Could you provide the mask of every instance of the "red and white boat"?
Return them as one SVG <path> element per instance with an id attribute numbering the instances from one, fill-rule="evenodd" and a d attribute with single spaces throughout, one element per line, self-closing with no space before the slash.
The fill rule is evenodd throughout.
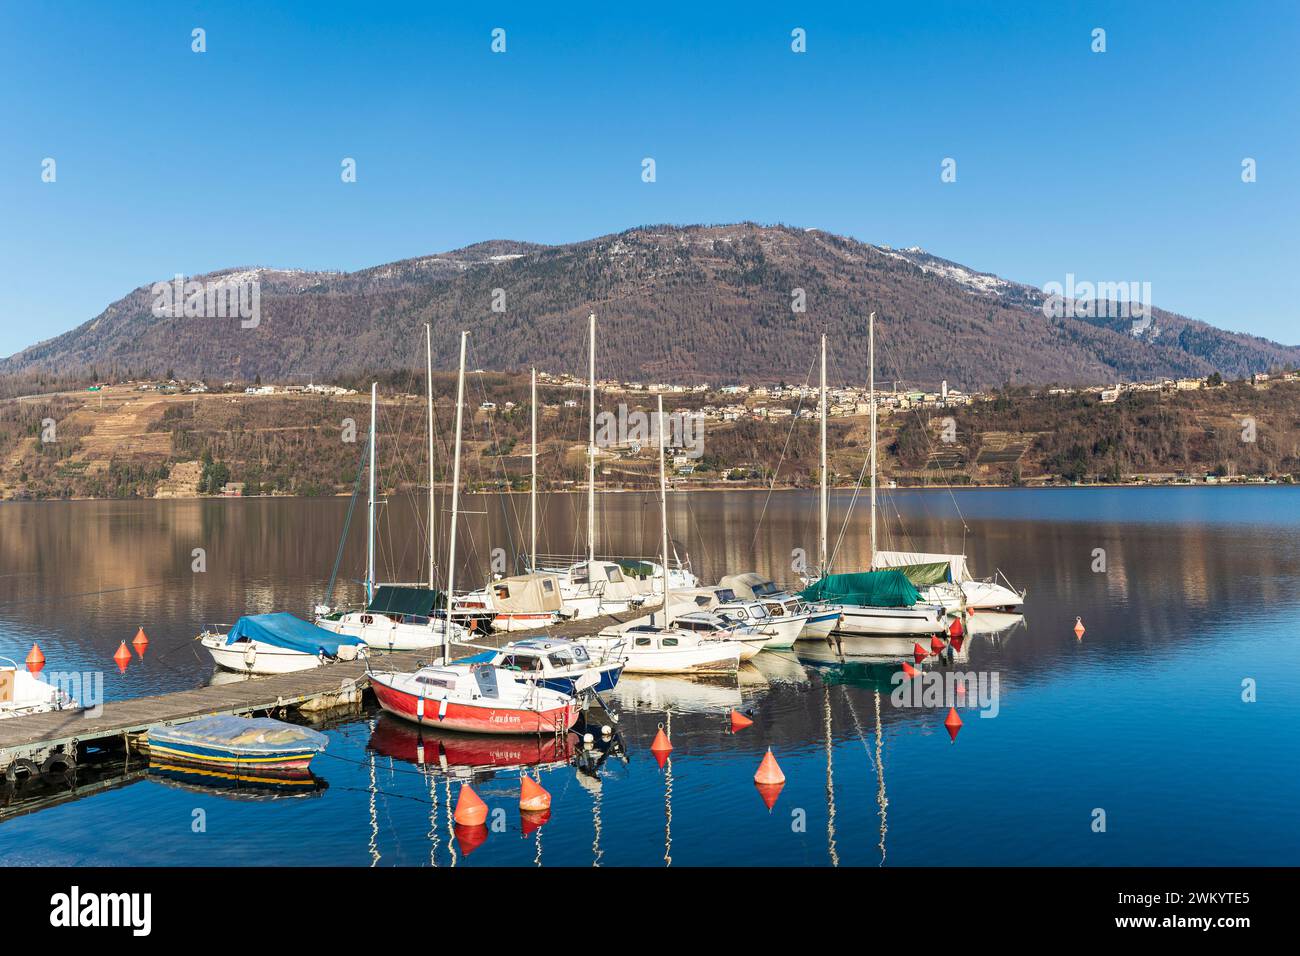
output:
<path id="1" fill-rule="evenodd" d="M 554 733 L 569 730 L 578 720 L 578 706 L 573 697 L 526 681 L 516 680 L 512 672 L 499 669 L 489 663 L 430 665 L 413 672 L 369 672 L 371 685 L 382 708 L 389 713 L 418 724 L 452 731 L 492 734 Z"/>

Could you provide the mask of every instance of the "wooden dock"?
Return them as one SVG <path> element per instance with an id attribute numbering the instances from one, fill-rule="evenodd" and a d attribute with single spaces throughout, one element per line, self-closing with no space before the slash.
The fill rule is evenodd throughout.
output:
<path id="1" fill-rule="evenodd" d="M 334 663 L 321 667 L 279 675 L 239 679 L 171 693 L 104 703 L 95 716 L 84 710 L 68 710 L 0 720 L 0 773 L 19 761 L 30 761 L 38 767 L 54 754 L 65 754 L 75 761 L 78 748 L 91 743 L 106 747 L 129 746 L 132 738 L 152 726 L 176 724 L 211 715 L 268 713 L 275 716 L 286 710 L 317 711 L 359 704 L 367 685 L 365 661 Z M 591 634 L 621 619 L 613 617 L 597 617 L 522 632 L 476 635 L 474 644 L 482 648 L 496 648 L 509 641 L 542 636 L 561 638 Z M 369 663 L 376 670 L 415 670 L 430 658 L 424 652 L 385 652 L 372 650 Z M 468 647 L 455 656 L 474 653 L 475 647 Z"/>

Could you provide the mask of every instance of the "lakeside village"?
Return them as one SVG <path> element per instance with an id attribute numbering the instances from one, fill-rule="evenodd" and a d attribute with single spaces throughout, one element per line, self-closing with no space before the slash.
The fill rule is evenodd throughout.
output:
<path id="1" fill-rule="evenodd" d="M 1022 479 L 1020 464 L 1029 462 L 1032 431 L 1020 435 L 988 431 L 965 452 L 966 476 L 961 475 L 951 445 L 944 448 L 943 423 L 953 421 L 945 413 L 977 412 L 982 405 L 998 402 L 1005 392 L 964 392 L 943 382 L 935 389 L 901 387 L 896 381 L 876 389 L 876 401 L 884 429 L 905 427 L 910 418 L 898 413 L 916 411 L 915 421 L 927 421 L 937 444 L 926 462 L 907 470 L 899 461 L 888 484 L 993 484 L 1041 485 L 1093 483 L 1110 484 L 1202 484 L 1291 482 L 1290 474 L 1239 472 L 1235 465 L 1210 469 L 1153 470 L 1110 477 L 1026 472 Z M 672 396 L 677 412 L 701 430 L 706 422 L 725 426 L 737 423 L 778 424 L 819 420 L 819 391 L 815 385 L 759 384 L 695 385 L 605 380 L 596 383 L 603 396 L 626 396 L 629 405 L 638 405 L 638 396 Z M 1162 379 L 1077 387 L 1047 386 L 1019 389 L 1021 395 L 1039 401 L 1105 406 L 1118 404 L 1126 395 L 1193 399 L 1196 392 L 1210 397 L 1229 388 L 1265 391 L 1277 384 L 1300 382 L 1300 371 L 1259 372 L 1243 380 L 1228 383 L 1217 372 L 1205 378 Z M 211 384 L 173 379 L 161 382 L 131 382 L 127 387 L 143 392 L 264 396 L 359 396 L 357 389 L 331 384 Z M 705 487 L 720 481 L 733 488 L 768 481 L 771 474 L 761 461 L 741 461 L 706 474 L 689 450 L 678 446 L 670 457 L 671 480 L 680 487 Z M 538 386 L 551 390 L 551 400 L 540 402 L 543 415 L 586 408 L 588 382 L 574 375 L 537 372 Z M 866 420 L 870 413 L 870 394 L 865 386 L 838 386 L 827 389 L 828 419 Z M 479 419 L 524 410 L 519 402 L 485 399 L 470 404 Z M 241 496 L 245 490 L 242 482 L 227 482 L 218 493 Z M 572 390 L 573 397 L 554 401 L 555 389 Z M 603 455 L 629 450 L 602 444 Z M 415 402 L 418 395 L 393 396 Z M 601 468 L 605 477 L 618 477 L 616 473 Z M 643 450 L 634 446 L 629 451 L 634 457 Z M 845 422 L 854 429 L 861 423 Z"/>

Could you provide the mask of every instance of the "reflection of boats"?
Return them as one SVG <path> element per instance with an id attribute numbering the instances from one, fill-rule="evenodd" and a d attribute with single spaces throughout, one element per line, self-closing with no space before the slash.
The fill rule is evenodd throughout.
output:
<path id="1" fill-rule="evenodd" d="M 233 671 L 252 674 L 279 674 L 318 667 L 334 659 L 351 660 L 358 656 L 357 648 L 365 645 L 360 637 L 333 634 L 285 612 L 243 616 L 224 634 L 213 628 L 205 629 L 199 638 L 218 666 Z"/>
<path id="2" fill-rule="evenodd" d="M 626 675 L 611 695 L 613 700 L 629 711 L 647 712 L 672 711 L 677 713 L 708 712 L 737 707 L 742 705 L 741 683 L 738 677 L 721 675 L 690 678 L 667 675 L 638 675 Z M 753 666 L 746 664 L 746 670 Z"/>
<path id="3" fill-rule="evenodd" d="M 315 755 L 326 748 L 328 741 L 325 735 L 311 729 L 269 718 L 248 718 L 229 715 L 220 715 L 199 718 L 179 725 L 150 727 L 145 739 L 151 762 L 212 766 L 236 772 L 256 772 L 260 774 L 304 774 Z"/>
<path id="4" fill-rule="evenodd" d="M 217 795 L 231 799 L 259 801 L 293 797 L 318 797 L 328 786 L 327 782 L 308 771 L 294 774 L 268 774 L 255 772 L 240 772 L 151 761 L 148 771 L 149 779 L 171 786 L 197 793 Z"/>
<path id="5" fill-rule="evenodd" d="M 0 719 L 75 708 L 77 704 L 62 690 L 41 680 L 22 669 L 12 659 L 0 657 Z"/>
<path id="6" fill-rule="evenodd" d="M 966 623 L 967 632 L 972 637 L 980 636 L 988 639 L 996 646 L 1026 622 L 1024 616 L 1018 613 L 978 612 L 970 615 Z"/>
<path id="7" fill-rule="evenodd" d="M 761 655 L 750 663 L 768 682 L 789 683 L 804 683 L 808 678 L 806 670 L 793 655 L 782 653 L 769 653 Z M 814 646 L 815 642 L 806 642 L 800 649 L 809 646 Z"/>
<path id="8" fill-rule="evenodd" d="M 446 772 L 463 771 L 471 772 L 567 764 L 578 748 L 578 737 L 575 733 L 519 736 L 489 736 L 436 732 L 383 715 L 377 722 L 366 747 L 378 754 L 421 767 L 432 767 Z"/>

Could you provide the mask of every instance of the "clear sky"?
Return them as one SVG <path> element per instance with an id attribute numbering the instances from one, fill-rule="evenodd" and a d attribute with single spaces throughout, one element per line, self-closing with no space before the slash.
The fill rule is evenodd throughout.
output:
<path id="1" fill-rule="evenodd" d="M 758 221 L 816 227 L 881 244 L 913 246 L 1038 287 L 1053 280 L 1149 281 L 1156 304 L 1229 328 L 1300 344 L 1300 3 L 855 2 L 841 5 L 673 3 L 482 5 L 447 3 L 8 3 L 0 16 L 0 356 L 78 325 L 134 287 L 166 277 L 240 265 L 353 269 L 497 237 L 562 243 L 651 223 Z M 357 183 L 340 181 L 343 158 L 356 159 Z M 1257 160 L 1257 182 L 1242 183 L 1242 159 Z M 957 182 L 940 182 L 943 159 L 956 159 Z M 207 53 L 190 50 L 195 27 L 206 29 Z M 657 182 L 641 182 L 644 157 L 655 158 Z M 790 50 L 795 27 L 806 30 L 807 53 Z M 490 51 L 496 27 L 506 30 L 506 53 Z M 1096 27 L 1106 30 L 1106 53 L 1091 52 Z M 56 160 L 56 182 L 41 182 L 46 157 Z"/>

